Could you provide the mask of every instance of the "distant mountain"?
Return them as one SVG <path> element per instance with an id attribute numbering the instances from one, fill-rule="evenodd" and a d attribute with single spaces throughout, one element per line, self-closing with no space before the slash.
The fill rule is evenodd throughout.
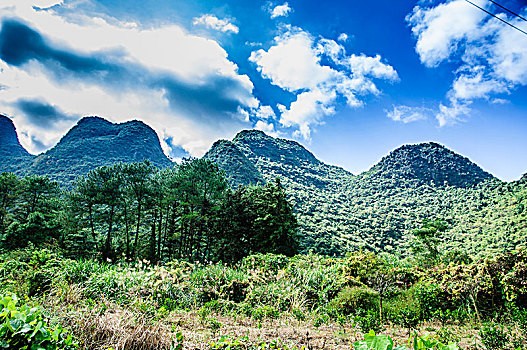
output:
<path id="1" fill-rule="evenodd" d="M 236 187 L 241 185 L 258 184 L 265 183 L 264 177 L 255 166 L 252 161 L 250 161 L 236 144 L 227 140 L 219 140 L 214 143 L 211 148 L 204 157 L 218 164 L 218 166 L 224 170 L 229 181 L 232 187 Z"/>
<path id="2" fill-rule="evenodd" d="M 29 155 L 31 162 L 27 164 L 24 173 L 47 175 L 62 184 L 70 184 L 77 176 L 82 175 L 99 166 L 112 164 L 118 162 L 136 162 L 148 160 L 158 167 L 170 166 L 172 163 L 163 152 L 157 134 L 153 129 L 142 122 L 135 120 L 119 124 L 110 122 L 102 118 L 96 117 L 85 117 L 78 122 L 55 146 L 46 152 L 34 157 L 30 155 L 18 144 L 20 153 Z M 2 142 L 2 147 L 14 148 L 13 143 L 13 134 L 8 124 L 0 126 L 0 133 L 5 134 L 6 142 Z M 9 168 L 2 166 L 1 171 L 9 170 Z"/>
<path id="3" fill-rule="evenodd" d="M 18 137 L 14 124 L 9 118 L 3 115 L 0 115 L 0 170 L 18 173 L 29 166 L 29 164 L 34 157 L 26 151 L 20 143 Z"/>
<path id="4" fill-rule="evenodd" d="M 383 158 L 368 171 L 355 175 L 339 167 L 323 163 L 304 147 L 295 141 L 271 137 L 260 131 L 246 130 L 237 134 L 233 140 L 218 140 L 203 157 L 217 163 L 225 172 L 232 186 L 266 183 L 279 177 L 286 190 L 300 222 L 301 250 L 339 256 L 353 250 L 392 251 L 409 252 L 413 230 L 419 227 L 424 219 L 439 219 L 447 221 L 450 227 L 444 238 L 444 249 L 458 249 L 477 254 L 490 254 L 527 245 L 527 174 L 516 182 L 505 183 L 497 179 L 466 158 L 436 143 L 430 142 L 399 147 Z M 19 143 L 14 125 L 9 118 L 0 116 L 0 171 L 13 171 L 20 175 L 30 173 L 45 174 L 66 185 L 77 177 L 98 166 L 115 163 L 148 160 L 160 167 L 172 164 L 162 151 L 158 137 L 152 129 L 140 121 L 115 124 L 101 118 L 88 117 L 81 120 L 50 150 L 37 156 L 30 155 Z"/>
<path id="5" fill-rule="evenodd" d="M 448 221 L 450 228 L 444 239 L 446 247 L 476 253 L 490 253 L 525 245 L 527 241 L 526 212 L 522 208 L 527 205 L 527 184 L 525 179 L 509 184 L 500 181 L 466 158 L 434 142 L 402 146 L 383 158 L 369 170 L 356 176 L 339 167 L 324 164 L 297 142 L 271 137 L 260 131 L 250 130 L 241 132 L 231 141 L 221 140 L 214 144 L 205 157 L 214 161 L 225 170 L 233 186 L 271 180 L 279 176 L 298 215 L 301 226 L 301 248 L 304 252 L 313 251 L 330 255 L 341 255 L 348 251 L 359 249 L 379 251 L 409 251 L 412 230 L 419 228 L 423 219 L 439 219 Z"/>
<path id="6" fill-rule="evenodd" d="M 301 249 L 306 251 L 310 249 L 329 254 L 338 254 L 342 249 L 342 245 L 338 243 L 340 237 L 334 226 L 339 224 L 342 207 L 339 190 L 352 174 L 342 168 L 323 163 L 296 141 L 270 137 L 261 131 L 253 130 L 245 130 L 237 134 L 231 142 L 223 140 L 214 144 L 204 157 L 217 162 L 220 167 L 227 173 L 232 185 L 236 186 L 240 184 L 257 183 L 256 179 L 262 178 L 267 182 L 279 177 L 290 196 L 289 198 L 299 215 L 301 226 Z M 249 165 L 242 167 L 241 163 Z"/>
<path id="7" fill-rule="evenodd" d="M 399 182 L 402 180 L 407 181 L 412 181 L 419 185 L 424 185 L 429 184 L 436 187 L 440 186 L 469 187 L 474 186 L 486 180 L 494 179 L 494 176 L 484 171 L 478 166 L 465 157 L 458 154 L 437 143 L 431 142 L 425 143 L 401 146 L 392 152 L 364 174 L 363 178 L 375 177 L 383 179 L 387 181 L 392 180 Z"/>
<path id="8" fill-rule="evenodd" d="M 271 137 L 259 130 L 244 130 L 237 134 L 232 141 L 221 140 L 215 143 L 209 151 L 205 154 L 204 158 L 216 161 L 220 167 L 224 169 L 234 185 L 256 183 L 263 179 L 267 181 L 280 177 L 283 182 L 322 189 L 333 186 L 352 174 L 341 168 L 323 163 L 301 145 L 295 141 Z M 246 163 L 246 167 L 238 166 Z"/>

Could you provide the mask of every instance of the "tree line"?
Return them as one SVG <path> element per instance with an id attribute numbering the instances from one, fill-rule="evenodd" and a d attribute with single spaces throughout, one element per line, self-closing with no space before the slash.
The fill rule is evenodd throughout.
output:
<path id="1" fill-rule="evenodd" d="M 61 190 L 57 183 L 44 176 L 34 175 L 18 178 L 12 173 L 0 173 L 0 248 L 5 250 L 19 248 L 31 245 L 56 244 L 72 257 L 98 256 L 104 260 L 129 259 L 146 259 L 154 263 L 174 259 L 183 259 L 191 261 L 236 261 L 252 253 L 265 252 L 293 255 L 298 251 L 297 229 L 298 224 L 279 179 L 262 186 L 241 186 L 235 189 L 230 188 L 224 173 L 212 161 L 199 159 L 188 159 L 173 167 L 158 169 L 149 162 L 135 163 L 121 163 L 97 168 L 78 178 L 70 189 Z"/>

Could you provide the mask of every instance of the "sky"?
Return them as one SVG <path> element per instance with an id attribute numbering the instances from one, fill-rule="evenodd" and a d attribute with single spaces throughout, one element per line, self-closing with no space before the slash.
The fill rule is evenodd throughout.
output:
<path id="1" fill-rule="evenodd" d="M 463 0 L 378 1 L 310 0 L 267 1 L 97 0 L 0 0 L 0 112 L 12 118 L 24 147 L 34 155 L 49 149 L 82 117 L 96 115 L 117 123 L 138 118 L 153 127 L 160 137 L 164 151 L 174 159 L 190 156 L 201 157 L 218 138 L 230 139 L 242 129 L 259 129 L 270 135 L 297 140 L 324 162 L 341 166 L 355 174 L 365 171 L 394 149 L 404 144 L 435 141 L 467 157 L 502 180 L 517 180 L 527 171 L 527 36 Z M 527 33 L 527 22 L 486 0 L 471 1 Z M 523 0 L 495 0 L 501 5 L 527 19 L 527 2 Z"/>

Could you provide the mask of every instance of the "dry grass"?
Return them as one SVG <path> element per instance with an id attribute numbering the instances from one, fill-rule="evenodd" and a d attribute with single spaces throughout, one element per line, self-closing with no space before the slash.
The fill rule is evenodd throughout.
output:
<path id="1" fill-rule="evenodd" d="M 141 350 L 170 349 L 171 341 L 172 337 L 162 324 L 158 322 L 153 322 L 143 315 L 126 310 L 113 309 L 100 313 L 93 310 L 85 310 L 72 320 L 72 331 L 78 336 L 82 346 L 86 349 L 106 349 L 110 346 L 116 350 Z"/>
<path id="2" fill-rule="evenodd" d="M 126 308 L 103 298 L 90 303 L 83 299 L 83 289 L 77 285 L 63 285 L 46 298 L 44 302 L 46 309 L 50 310 L 57 321 L 71 330 L 79 340 L 82 349 L 97 350 L 112 348 L 116 350 L 131 350 L 170 349 L 176 333 L 181 332 L 184 338 L 184 349 L 193 350 L 203 350 L 210 349 L 210 343 L 218 341 L 223 335 L 233 339 L 243 338 L 248 345 L 280 339 L 289 346 L 302 347 L 308 350 L 350 350 L 354 342 L 363 339 L 363 334 L 350 323 L 342 324 L 332 322 L 315 327 L 312 320 L 300 321 L 291 316 L 258 321 L 248 317 L 237 317 L 214 314 L 204 316 L 196 312 L 175 311 L 167 314 L 160 315 L 155 312 L 144 313 L 133 306 Z M 470 327 L 450 325 L 448 328 L 461 340 L 457 343 L 461 349 L 471 349 L 475 341 L 479 343 L 477 331 Z M 396 327 L 388 327 L 381 333 L 390 335 L 396 344 L 407 344 L 409 331 Z M 440 329 L 440 325 L 436 323 L 421 324 L 421 329 L 427 329 L 421 335 L 428 333 L 435 334 Z"/>

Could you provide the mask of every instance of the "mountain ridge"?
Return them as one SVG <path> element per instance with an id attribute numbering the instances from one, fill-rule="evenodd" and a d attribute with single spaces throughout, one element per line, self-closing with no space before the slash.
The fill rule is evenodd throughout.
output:
<path id="1" fill-rule="evenodd" d="M 101 117 L 88 116 L 81 119 L 61 138 L 57 144 L 48 150 L 35 156 L 31 156 L 31 161 L 23 165 L 28 169 L 17 169 L 16 173 L 20 175 L 31 174 L 46 175 L 62 184 L 67 186 L 73 182 L 77 176 L 86 174 L 91 170 L 99 166 L 112 164 L 118 162 L 136 162 L 147 160 L 159 167 L 169 166 L 173 163 L 166 157 L 162 149 L 156 132 L 148 125 L 138 120 L 134 120 L 121 123 L 113 123 Z"/>
<path id="2" fill-rule="evenodd" d="M 396 148 L 365 172 L 355 175 L 340 167 L 326 164 L 318 159 L 306 148 L 296 141 L 272 137 L 258 130 L 242 130 L 231 140 L 217 140 L 203 157 L 218 164 L 225 172 L 232 187 L 269 182 L 279 177 L 299 220 L 300 251 L 305 253 L 312 251 L 327 255 L 339 255 L 359 249 L 378 251 L 409 251 L 413 231 L 426 219 L 446 220 L 450 227 L 443 239 L 446 249 L 456 249 L 460 246 L 471 252 L 497 253 L 507 247 L 526 247 L 527 217 L 527 174 L 517 181 L 507 183 L 498 179 L 465 157 L 436 142 L 428 142 L 406 145 Z M 148 159 L 160 167 L 172 164 L 164 154 L 155 131 L 140 121 L 115 124 L 98 117 L 88 117 L 83 119 L 64 136 L 55 147 L 33 158 L 24 158 L 19 164 L 20 168 L 27 166 L 31 173 L 45 174 L 66 184 L 95 167 L 119 161 L 138 161 Z M 8 125 L 6 140 L 13 144 L 13 131 Z"/>

